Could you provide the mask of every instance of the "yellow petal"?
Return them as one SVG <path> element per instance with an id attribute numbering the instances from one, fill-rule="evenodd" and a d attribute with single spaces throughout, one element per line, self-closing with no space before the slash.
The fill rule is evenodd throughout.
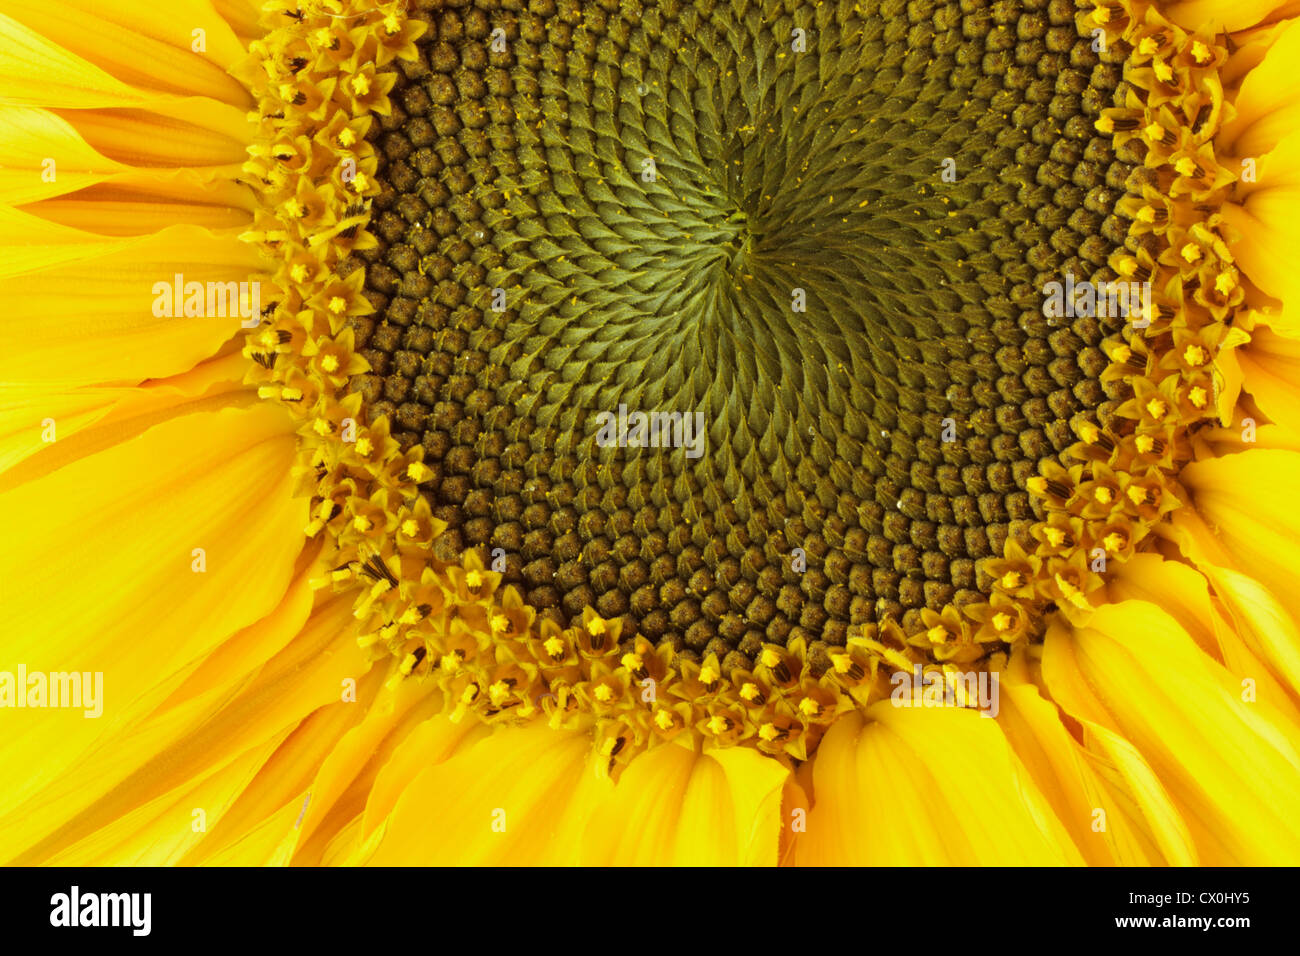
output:
<path id="1" fill-rule="evenodd" d="M 132 837 L 124 821 L 131 817 L 144 827 L 138 812 L 161 795 L 184 791 L 194 782 L 272 743 L 272 747 L 226 804 L 205 807 L 206 825 L 199 835 L 168 844 L 174 857 L 148 859 L 151 865 L 202 862 L 220 853 L 287 799 L 302 802 L 304 789 L 341 736 L 361 718 L 383 683 L 383 672 L 368 673 L 364 652 L 356 644 L 350 601 L 333 597 L 307 616 L 310 605 L 309 567 L 301 576 L 277 612 L 226 642 L 175 688 L 169 698 L 125 733 L 110 735 L 76 763 L 76 773 L 65 774 L 0 823 L 0 833 L 30 844 L 18 862 L 42 864 L 58 853 L 65 862 L 94 863 L 78 854 L 93 851 L 113 831 L 137 851 L 148 832 Z M 176 824 L 160 817 L 149 823 L 165 829 Z M 282 840 L 293 833 L 290 827 L 279 834 Z"/>
<path id="2" fill-rule="evenodd" d="M 1256 583 L 1240 580 L 1242 576 L 1223 568 L 1214 567 L 1180 538 L 1184 552 L 1196 565 L 1195 569 L 1180 561 L 1166 560 L 1155 554 L 1140 554 L 1116 568 L 1106 594 L 1111 601 L 1140 600 L 1160 605 L 1194 639 L 1200 648 L 1239 678 L 1250 677 L 1258 682 L 1258 695 L 1286 712 L 1289 717 L 1300 718 L 1282 681 L 1292 681 L 1296 650 L 1288 639 L 1297 630 L 1273 600 L 1255 592 L 1264 590 Z M 1226 606 L 1227 612 L 1211 599 L 1209 583 Z M 1280 620 L 1268 614 L 1272 607 Z"/>
<path id="3" fill-rule="evenodd" d="M 123 169 L 122 165 L 101 155 L 88 145 L 69 122 L 49 111 L 30 108 L 11 107 L 0 110 L 0 202 L 15 205 L 74 191 L 102 181 Z"/>
<path id="4" fill-rule="evenodd" d="M 190 101 L 177 110 L 158 106 L 149 111 L 117 111 L 103 114 L 84 110 L 63 111 L 18 107 L 0 108 L 0 203 L 17 206 L 76 192 L 83 198 L 117 198 L 106 189 L 96 195 L 83 191 L 108 182 L 120 188 L 123 201 L 157 198 L 176 206 L 193 203 L 250 211 L 253 202 L 251 189 L 234 181 L 232 174 L 253 132 L 246 115 L 233 107 L 213 101 Z M 108 223 L 87 230 L 101 235 L 114 224 Z M 87 141 L 85 133 L 94 136 L 101 151 Z M 126 165 L 132 162 L 148 164 L 140 169 Z"/>
<path id="5" fill-rule="evenodd" d="M 54 222 L 101 235 L 134 236 L 160 231 L 172 225 L 183 224 L 214 230 L 245 230 L 252 224 L 252 217 L 240 208 L 196 203 L 178 203 L 118 198 L 99 198 L 82 191 L 74 196 L 56 198 L 22 206 L 24 211 Z"/>
<path id="6" fill-rule="evenodd" d="M 1161 7 L 1161 13 L 1190 33 L 1213 23 L 1220 31 L 1232 32 L 1255 26 L 1269 20 L 1275 12 L 1285 10 L 1289 5 L 1283 0 L 1245 0 L 1227 5 L 1219 0 L 1180 0 Z"/>
<path id="7" fill-rule="evenodd" d="M 247 155 L 247 146 L 256 132 L 244 112 L 231 106 L 213 101 L 198 100 L 175 106 L 161 106 L 148 110 L 84 111 L 65 110 L 56 114 L 72 125 L 89 146 L 110 159 L 133 166 L 208 167 L 225 172 L 227 178 L 234 179 Z"/>
<path id="8" fill-rule="evenodd" d="M 1245 646 L 1251 652 L 1250 665 L 1244 662 L 1230 668 L 1240 677 L 1250 677 L 1260 682 L 1268 681 L 1271 676 L 1260 668 L 1250 666 L 1256 659 L 1265 661 L 1279 680 L 1283 681 L 1295 700 L 1300 700 L 1300 627 L 1270 592 L 1251 577 L 1227 568 L 1211 568 L 1206 571 L 1232 613 Z M 1260 696 L 1282 709 L 1288 703 L 1267 685 L 1259 690 Z"/>
<path id="9" fill-rule="evenodd" d="M 1213 545 L 1222 550 L 1224 557 L 1217 560 L 1211 555 L 1204 555 L 1216 565 L 1235 569 L 1261 582 L 1287 610 L 1293 620 L 1300 621 L 1300 593 L 1296 589 L 1293 569 L 1300 558 L 1300 515 L 1291 503 L 1300 479 L 1300 453 L 1270 449 L 1255 449 L 1241 453 L 1192 463 L 1180 472 L 1180 481 L 1190 493 L 1193 505 L 1211 533 Z M 1175 516 L 1176 528 L 1191 516 Z"/>
<path id="10" fill-rule="evenodd" d="M 289 832 L 302 812 L 301 801 L 293 799 L 288 801 L 251 830 L 239 835 L 238 839 L 204 861 L 204 865 L 218 867 L 237 867 L 254 865 L 251 861 L 262 861 L 265 866 L 285 866 L 288 862 L 284 833 Z"/>
<path id="11" fill-rule="evenodd" d="M 1238 184 L 1234 200 L 1223 205 L 1222 213 L 1229 226 L 1241 235 L 1232 246 L 1233 256 L 1246 275 L 1265 293 L 1293 307 L 1300 295 L 1300 278 L 1293 266 L 1291 252 L 1300 236 L 1300 135 L 1294 133 L 1284 137 L 1271 151 L 1259 159 L 1255 184 Z"/>
<path id="12" fill-rule="evenodd" d="M 1042 697 L 1031 679 L 1026 651 L 1017 652 L 1000 676 L 1000 712 L 997 719 L 1016 755 L 1024 765 L 1089 865 L 1159 865 L 1167 863 L 1128 789 L 1117 777 L 1095 768 L 1096 761 L 1067 731 L 1056 706 Z"/>
<path id="13" fill-rule="evenodd" d="M 152 0 L 118 0 L 109 6 L 96 0 L 62 0 L 60 6 L 105 20 L 141 35 L 179 49 L 195 52 L 196 41 L 195 30 L 201 29 L 203 50 L 199 57 L 226 71 L 247 55 L 246 45 L 240 42 L 231 26 L 223 4 L 216 4 L 203 0 L 168 0 L 167 17 L 159 16 L 157 3 Z M 26 0 L 27 9 L 37 7 L 36 16 L 43 14 L 35 0 Z M 239 5 L 231 5 L 237 13 Z"/>
<path id="14" fill-rule="evenodd" d="M 1258 864 L 1296 859 L 1300 849 L 1300 824 L 1292 812 L 1300 799 L 1300 752 L 1297 748 L 1297 727 L 1264 701 L 1245 702 L 1239 681 L 1201 651 L 1172 617 L 1154 605 L 1134 600 L 1100 607 L 1085 627 L 1048 629 L 1041 670 L 1048 690 L 1066 713 L 1112 734 L 1111 743 L 1126 743 L 1155 774 L 1194 841 L 1199 862 L 1206 865 Z M 1165 822 L 1176 833 L 1177 821 Z"/>
<path id="15" fill-rule="evenodd" d="M 148 97 L 3 13 L 0 13 L 0 35 L 5 39 L 0 45 L 0 105 L 81 108 L 143 106 Z"/>
<path id="16" fill-rule="evenodd" d="M 0 670 L 97 672 L 103 675 L 103 712 L 99 719 L 53 708 L 8 711 L 12 732 L 0 738 L 0 765 L 13 783 L 0 793 L 1 814 L 57 779 L 73 759 L 97 738 L 107 738 L 159 704 L 188 670 L 232 634 L 268 613 L 285 593 L 300 546 L 307 501 L 292 497 L 290 472 L 296 444 L 285 412 L 266 406 L 251 410 L 189 415 L 160 424 L 134 440 L 73 463 L 37 482 L 22 485 L 0 495 L 0 505 L 12 519 L 0 568 L 6 589 L 6 636 Z M 78 601 L 67 600 L 68 581 L 76 581 Z"/>
<path id="17" fill-rule="evenodd" d="M 260 25 L 259 20 L 261 11 L 260 5 L 252 0 L 213 0 L 213 8 L 231 27 L 235 34 L 247 45 L 251 39 L 263 37 L 265 30 Z"/>
<path id="18" fill-rule="evenodd" d="M 1275 44 L 1278 36 L 1291 25 L 1284 20 L 1242 31 L 1234 35 L 1232 46 L 1225 61 L 1219 68 L 1219 79 L 1225 89 L 1239 89 L 1243 78 L 1258 66 Z"/>
<path id="19" fill-rule="evenodd" d="M 233 805 L 214 823 L 202 840 L 189 841 L 185 854 L 174 860 L 182 865 L 202 865 L 240 844 L 244 836 L 269 819 L 277 818 L 285 804 L 297 804 L 300 809 L 292 825 L 283 828 L 271 856 L 248 856 L 239 861 L 243 865 L 263 865 L 286 861 L 310 802 L 310 783 L 341 739 L 360 722 L 382 688 L 384 672 L 378 667 L 363 675 L 361 657 L 354 649 L 342 648 L 330 673 L 306 673 L 292 678 L 294 684 L 337 689 L 342 673 L 357 681 L 356 700 L 346 702 L 338 692 L 329 695 L 330 700 L 300 720 L 270 756 L 244 782 Z M 305 704 L 303 687 L 296 696 Z"/>
<path id="20" fill-rule="evenodd" d="M 1193 443 L 1197 450 L 1194 457 L 1199 460 L 1238 454 L 1247 451 L 1266 449 L 1300 452 L 1300 431 L 1296 431 L 1273 424 L 1259 424 L 1258 419 L 1253 425 L 1247 426 L 1239 414 L 1236 424 L 1228 428 L 1212 427 L 1197 431 L 1193 437 Z"/>
<path id="21" fill-rule="evenodd" d="M 698 754 L 675 743 L 655 747 L 631 760 L 611 796 L 596 808 L 585 831 L 583 860 L 586 865 L 705 866 L 775 866 L 782 822 L 780 815 L 783 787 L 790 773 L 779 762 L 750 748 L 734 747 Z"/>
<path id="22" fill-rule="evenodd" d="M 239 58 L 239 44 L 227 25 L 208 5 L 190 0 L 176 0 L 163 17 L 155 9 L 150 17 L 137 2 L 115 3 L 108 13 L 102 4 L 44 3 L 39 0 L 6 0 L 6 13 L 46 41 L 98 67 L 136 89 L 181 96 L 206 96 L 244 107 L 252 104 L 248 91 L 225 71 Z M 193 50 L 201 37 L 192 32 L 201 28 L 203 53 Z"/>
<path id="23" fill-rule="evenodd" d="M 366 800 L 363 824 L 357 836 L 370 839 L 387 819 L 411 783 L 428 767 L 445 761 L 472 748 L 491 734 L 491 728 L 477 721 L 453 722 L 445 716 L 439 715 L 426 720 L 413 730 L 406 742 L 380 770 Z"/>
<path id="24" fill-rule="evenodd" d="M 0 278 L 0 377 L 9 382 L 42 382 L 72 384 L 134 382 L 182 373 L 217 352 L 222 344 L 240 331 L 241 317 L 155 317 L 155 283 L 174 284 L 177 273 L 187 282 L 253 282 L 262 264 L 254 248 L 229 237 L 182 225 L 139 239 L 108 239 L 79 232 L 0 207 Z"/>
<path id="25" fill-rule="evenodd" d="M 1300 79 L 1294 66 L 1300 55 L 1300 21 L 1295 21 L 1277 30 L 1271 38 L 1271 43 L 1261 60 L 1243 78 L 1235 102 L 1236 116 L 1224 126 L 1216 141 L 1216 150 L 1221 148 L 1238 157 L 1261 157 L 1295 129 L 1300 116 Z"/>
<path id="26" fill-rule="evenodd" d="M 159 866 L 173 864 L 182 858 L 186 850 L 205 839 L 207 829 L 224 817 L 288 732 L 283 730 L 280 736 L 267 741 L 232 761 L 202 767 L 180 787 L 160 794 L 129 813 L 98 829 L 75 845 L 43 858 L 41 862 L 48 865 L 95 866 Z"/>
<path id="27" fill-rule="evenodd" d="M 1264 413 L 1273 421 L 1291 431 L 1300 433 L 1300 383 L 1296 379 L 1296 369 L 1300 367 L 1300 340 L 1278 334 L 1266 326 L 1258 326 L 1252 331 L 1250 344 L 1236 350 L 1244 376 L 1244 385 Z"/>
<path id="28" fill-rule="evenodd" d="M 431 762 L 428 752 L 413 734 L 440 712 L 441 696 L 416 679 L 407 679 L 369 708 L 362 722 L 350 731 L 334 746 L 310 785 L 308 806 L 301 825 L 295 830 L 291 852 L 294 865 L 315 865 L 320 863 L 331 842 L 352 823 L 359 825 L 381 768 L 386 768 L 401 755 L 422 761 L 420 768 Z M 466 733 L 475 731 L 475 723 L 471 721 L 452 726 Z M 382 818 L 392 809 L 390 802 L 376 813 Z M 407 779 L 413 778 L 418 771 L 412 768 Z"/>
<path id="29" fill-rule="evenodd" d="M 1100 725 L 1083 722 L 1083 751 L 1099 777 L 1110 782 L 1110 793 L 1118 798 L 1117 805 L 1125 819 L 1137 822 L 1140 818 L 1145 824 L 1145 831 L 1134 825 L 1135 834 L 1148 833 L 1155 845 L 1155 852 L 1170 866 L 1194 866 L 1198 864 L 1198 854 L 1187 825 L 1154 770 L 1129 742 L 1117 734 Z"/>
<path id="30" fill-rule="evenodd" d="M 813 808 L 807 822 L 807 833 L 795 836 L 794 858 L 798 865 L 1053 865 L 1082 863 L 1082 857 L 1008 744 L 997 722 L 961 708 L 900 708 L 884 700 L 870 708 L 866 719 L 855 714 L 840 717 L 822 740 L 813 765 Z"/>
<path id="31" fill-rule="evenodd" d="M 387 820 L 377 827 L 357 860 L 372 865 L 555 865 L 576 862 L 582 839 L 582 825 L 597 798 L 607 797 L 611 784 L 597 775 L 591 758 L 592 744 L 590 734 L 558 731 L 536 723 L 516 728 L 503 728 L 447 761 L 424 769 L 405 789 Z"/>
<path id="32" fill-rule="evenodd" d="M 74 388 L 38 385 L 0 386 L 0 492 L 139 434 L 166 419 L 187 413 L 212 410 L 240 404 L 240 397 L 230 393 L 244 390 L 251 405 L 255 393 L 240 384 L 248 362 L 238 353 L 210 360 L 181 375 L 151 382 L 148 387 L 90 387 Z M 27 462 L 21 469 L 14 469 L 20 462 Z"/>
<path id="33" fill-rule="evenodd" d="M 1196 570 L 1181 562 L 1168 560 L 1155 553 L 1138 553 L 1128 561 L 1118 564 L 1108 576 L 1107 593 L 1108 603 L 1115 603 L 1126 600 L 1143 600 L 1159 604 L 1178 622 L 1206 653 L 1223 661 L 1219 640 L 1220 634 L 1231 628 L 1211 602 L 1206 581 Z"/>

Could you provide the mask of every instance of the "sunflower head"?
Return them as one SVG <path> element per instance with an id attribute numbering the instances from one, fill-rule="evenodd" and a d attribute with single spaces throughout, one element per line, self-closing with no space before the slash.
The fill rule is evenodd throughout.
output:
<path id="1" fill-rule="evenodd" d="M 494 5 L 282 16 L 257 51 L 263 144 L 247 165 L 272 228 L 256 238 L 281 262 L 272 326 L 249 335 L 263 393 L 287 401 L 303 416 L 303 471 L 319 504 L 308 533 L 324 537 L 332 570 L 320 585 L 353 590 L 372 653 L 394 655 L 402 678 L 433 682 L 453 714 L 594 726 L 620 750 L 682 732 L 804 759 L 835 716 L 885 696 L 892 670 L 998 667 L 1012 648 L 1041 639 L 1049 611 L 1090 609 L 1108 561 L 1122 561 L 1179 501 L 1169 482 L 1186 456 L 1186 428 L 1216 410 L 1210 360 L 1240 289 L 1207 207 L 1232 183 L 1200 150 L 1217 101 L 1203 90 L 1223 55 L 1213 36 L 1144 26 L 1100 9 L 1048 3 L 965 12 L 947 4 L 830 4 L 823 7 L 573 4 L 526 10 Z M 1188 324 L 1182 285 L 1151 282 L 1162 260 L 1204 300 L 1205 321 Z M 1156 85 L 1157 119 L 1133 106 Z M 1161 65 L 1123 72 L 1135 56 Z"/>
<path id="2" fill-rule="evenodd" d="M 466 767 L 522 739 L 557 766 L 595 766 L 584 786 L 631 792 L 655 772 L 685 784 L 701 759 L 747 799 L 835 815 L 842 790 L 898 784 L 890 799 L 912 802 L 905 768 L 939 759 L 967 769 L 975 753 L 1008 772 L 980 798 L 1000 806 L 1026 780 L 1084 773 L 1081 753 L 1125 768 L 1118 806 L 1158 776 L 1179 793 L 1173 815 L 1220 812 L 1180 786 L 1182 763 L 1124 749 L 1152 742 L 1146 705 L 1098 681 L 1130 679 L 1140 645 L 1173 662 L 1207 708 L 1233 726 L 1243 714 L 1207 690 L 1241 668 L 1267 669 L 1274 703 L 1291 714 L 1295 672 L 1274 620 L 1286 615 L 1285 585 L 1262 569 L 1262 598 L 1232 569 L 1249 544 L 1229 516 L 1249 513 L 1228 491 L 1244 458 L 1271 480 L 1291 459 L 1250 457 L 1261 421 L 1274 456 L 1292 455 L 1284 297 L 1294 283 L 1266 236 L 1290 215 L 1286 107 L 1270 91 L 1297 31 L 1261 7 L 1205 18 L 1183 5 L 1026 0 L 1016 3 L 561 0 L 275 0 L 254 11 L 229 0 L 210 63 L 186 83 L 166 74 L 160 40 L 130 40 L 154 58 L 94 49 L 65 21 L 24 5 L 17 31 L 69 81 L 8 122 L 31 153 L 51 129 L 89 171 L 70 194 L 15 187 L 9 216 L 66 256 L 162 253 L 172 239 L 191 261 L 222 251 L 213 271 L 247 273 L 257 289 L 242 329 L 170 330 L 138 364 L 81 383 L 157 380 L 104 415 L 112 427 L 153 429 L 159 394 L 179 394 L 192 412 L 256 407 L 258 441 L 286 457 L 296 510 L 274 516 L 304 537 L 298 597 L 345 639 L 376 715 L 335 758 L 410 732 L 438 768 L 462 745 Z M 1105 852 L 1077 845 L 1080 796 L 1051 791 L 1012 802 L 1087 859 L 1186 859 L 1181 832 L 1130 825 Z M 185 227 L 128 249 L 76 229 L 109 202 L 150 223 L 190 185 L 198 196 Z M 357 832 L 364 857 L 386 838 L 374 819 L 395 810 L 396 778 L 418 760 L 386 752 L 387 766 L 352 771 L 378 786 Z M 170 661 L 197 699 L 217 691 L 224 654 Z M 65 85 L 100 91 L 79 117 L 60 98 Z M 14 487 L 54 466 L 48 455 L 0 477 Z M 930 698 L 960 716 L 899 717 Z M 238 648 L 276 643 L 248 621 Z M 1149 575 L 1178 596 L 1163 618 Z M 180 91 L 213 101 L 186 118 Z M 100 26 L 122 39 L 136 35 L 106 14 Z M 176 316 L 193 314 L 179 273 Z M 293 443 L 264 438 L 291 420 Z M 1115 646 L 1127 614 L 1142 627 Z M 1090 776 L 1079 792 L 1112 792 Z M 193 371 L 185 356 L 217 354 Z"/>

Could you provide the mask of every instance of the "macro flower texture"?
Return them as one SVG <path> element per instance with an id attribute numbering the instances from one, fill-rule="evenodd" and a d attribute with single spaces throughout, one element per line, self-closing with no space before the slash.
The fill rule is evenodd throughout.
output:
<path id="1" fill-rule="evenodd" d="M 0 860 L 17 865 L 1247 865 L 1300 863 L 1300 293 L 1300 3 L 1295 0 L 171 0 L 0 0 L 0 501 L 5 619 L 0 642 Z"/>

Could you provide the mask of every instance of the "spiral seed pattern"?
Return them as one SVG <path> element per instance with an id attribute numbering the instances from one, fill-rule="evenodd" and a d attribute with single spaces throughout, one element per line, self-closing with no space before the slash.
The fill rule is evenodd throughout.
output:
<path id="1" fill-rule="evenodd" d="M 437 543 L 444 561 L 471 547 L 505 560 L 505 577 L 541 615 L 569 627 L 587 607 L 691 658 L 715 652 L 725 667 L 750 667 L 760 645 L 804 638 L 817 661 L 857 625 L 985 599 L 990 584 L 977 565 L 1043 516 L 1024 483 L 1075 441 L 1070 422 L 1083 415 L 1105 424 L 1122 395 L 1098 381 L 1107 361 L 1098 347 L 1119 319 L 1046 319 L 1042 290 L 1047 281 L 1112 279 L 1105 262 L 1129 230 L 1113 211 L 1131 171 L 1093 124 L 1120 92 L 1120 58 L 1079 37 L 1072 2 L 748 2 L 424 2 L 410 10 L 430 23 L 416 63 L 397 63 L 391 110 L 371 131 L 381 159 L 371 226 L 379 245 L 355 256 L 376 314 L 355 320 L 358 345 L 372 371 L 353 380 L 372 418 L 387 414 L 401 446 L 423 445 L 431 476 L 421 487 L 447 531 Z M 620 408 L 703 417 L 702 454 L 678 447 L 600 447 L 598 415 Z"/>

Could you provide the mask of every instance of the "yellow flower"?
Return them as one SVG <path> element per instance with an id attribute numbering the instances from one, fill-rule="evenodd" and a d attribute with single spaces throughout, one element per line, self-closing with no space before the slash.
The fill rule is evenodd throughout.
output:
<path id="1" fill-rule="evenodd" d="M 1235 864 L 1295 862 L 1300 844 L 1300 601 L 1292 584 L 1300 520 L 1288 497 L 1300 483 L 1299 274 L 1300 148 L 1293 74 L 1300 25 L 1281 4 L 1121 2 L 1064 14 L 1043 3 L 975 22 L 952 3 L 779 4 L 647 3 L 638 16 L 575 0 L 512 12 L 474 3 L 417 14 L 377 0 L 220 0 L 176 5 L 0 2 L 0 356 L 0 510 L 10 523 L 3 560 L 7 619 L 0 645 L 0 859 L 26 864 L 673 863 Z"/>

